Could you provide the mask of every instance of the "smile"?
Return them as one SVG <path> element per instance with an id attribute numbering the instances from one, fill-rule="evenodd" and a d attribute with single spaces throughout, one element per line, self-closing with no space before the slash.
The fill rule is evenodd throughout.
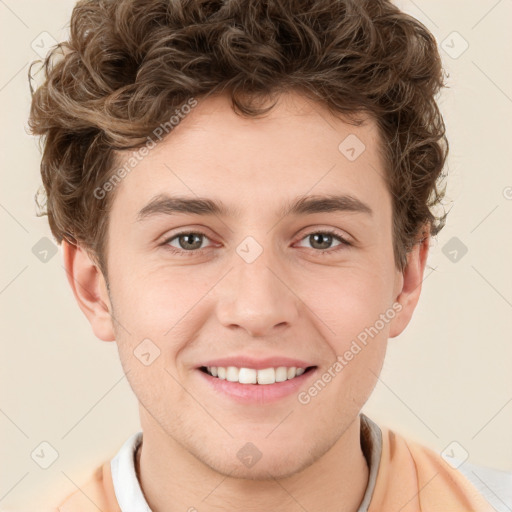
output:
<path id="1" fill-rule="evenodd" d="M 251 384 L 268 385 L 291 380 L 315 368 L 314 366 L 303 368 L 280 366 L 282 367 L 260 369 L 244 368 L 246 367 L 239 368 L 234 366 L 222 367 L 211 366 L 207 367 L 201 367 L 200 370 L 209 375 L 225 381 L 243 384 Z"/>

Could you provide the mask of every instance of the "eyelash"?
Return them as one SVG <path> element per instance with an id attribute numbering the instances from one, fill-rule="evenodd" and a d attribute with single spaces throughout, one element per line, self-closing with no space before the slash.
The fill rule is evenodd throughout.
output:
<path id="1" fill-rule="evenodd" d="M 197 231 L 185 231 L 175 234 L 171 237 L 166 239 L 161 245 L 167 250 L 168 250 L 173 254 L 186 257 L 200 255 L 210 248 L 206 248 L 195 250 L 191 250 L 187 251 L 182 249 L 178 249 L 172 246 L 168 245 L 171 241 L 183 235 L 198 235 L 209 239 L 209 237 L 204 233 Z M 311 250 L 320 255 L 326 255 L 336 253 L 344 248 L 352 246 L 350 242 L 336 232 L 331 230 L 321 230 L 319 231 L 313 231 L 303 236 L 299 241 L 301 241 L 314 234 L 331 235 L 342 243 L 335 248 L 322 250 L 312 249 Z"/>

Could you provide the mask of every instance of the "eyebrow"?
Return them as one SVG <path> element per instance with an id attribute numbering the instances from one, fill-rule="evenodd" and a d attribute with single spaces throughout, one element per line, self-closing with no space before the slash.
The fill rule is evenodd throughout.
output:
<path id="1" fill-rule="evenodd" d="M 160 194 L 155 197 L 138 212 L 136 221 L 141 221 L 153 216 L 162 214 L 166 215 L 187 214 L 221 216 L 227 217 L 239 216 L 241 212 L 236 208 L 228 207 L 221 201 L 216 201 L 206 198 L 192 198 L 184 196 L 171 196 Z M 314 213 L 345 212 L 362 213 L 372 216 L 373 212 L 369 206 L 360 200 L 350 195 L 311 195 L 296 198 L 283 207 L 278 213 L 278 217 L 316 214 Z"/>

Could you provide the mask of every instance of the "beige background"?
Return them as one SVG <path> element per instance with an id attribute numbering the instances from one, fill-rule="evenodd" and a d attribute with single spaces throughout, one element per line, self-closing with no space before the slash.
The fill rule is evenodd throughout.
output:
<path id="1" fill-rule="evenodd" d="M 512 471 L 512 363 L 512 247 L 510 226 L 512 218 L 512 71 L 510 66 L 512 1 L 481 0 L 477 2 L 405 0 L 398 5 L 422 21 L 436 35 L 448 73 L 450 89 L 444 91 L 441 101 L 451 146 L 448 195 L 453 204 L 448 223 L 431 250 L 420 303 L 411 324 L 400 337 L 391 341 L 380 383 L 364 411 L 372 418 L 440 452 L 455 439 L 469 454 L 469 462 Z M 39 185 L 39 156 L 36 140 L 25 133 L 30 100 L 27 78 L 28 65 L 53 39 L 64 39 L 73 1 L 57 0 L 24 1 L 0 0 L 0 33 L 2 52 L 0 88 L 2 185 L 0 193 L 0 221 L 2 232 L 2 264 L 0 268 L 0 292 L 2 355 L 0 411 L 0 508 L 6 510 L 42 509 L 78 487 L 99 463 L 114 455 L 126 438 L 139 429 L 137 403 L 122 372 L 115 344 L 98 341 L 75 302 L 63 272 L 61 251 L 43 264 L 31 250 L 42 237 L 51 237 L 45 218 L 36 218 L 33 197 Z M 30 455 L 45 440 L 57 450 L 59 457 L 47 470 L 40 468 Z M 454 263 L 442 251 L 453 236 L 469 250 Z M 459 55 L 466 41 L 470 47 Z"/>

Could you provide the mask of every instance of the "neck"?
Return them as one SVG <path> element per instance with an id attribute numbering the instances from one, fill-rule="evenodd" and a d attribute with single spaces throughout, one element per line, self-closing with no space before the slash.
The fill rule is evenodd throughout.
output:
<path id="1" fill-rule="evenodd" d="M 360 445 L 360 420 L 358 416 L 336 443 L 311 465 L 287 478 L 260 480 L 233 478 L 219 473 L 194 457 L 168 436 L 149 436 L 144 432 L 143 442 L 136 455 L 136 470 L 142 490 L 150 507 L 153 512 L 169 512 L 198 509 L 202 512 L 214 512 L 229 510 L 259 511 L 266 510 L 278 510 L 282 512 L 296 512 L 298 506 L 308 511 L 321 510 L 325 512 L 356 512 L 362 500 L 368 481 L 369 470 Z"/>

